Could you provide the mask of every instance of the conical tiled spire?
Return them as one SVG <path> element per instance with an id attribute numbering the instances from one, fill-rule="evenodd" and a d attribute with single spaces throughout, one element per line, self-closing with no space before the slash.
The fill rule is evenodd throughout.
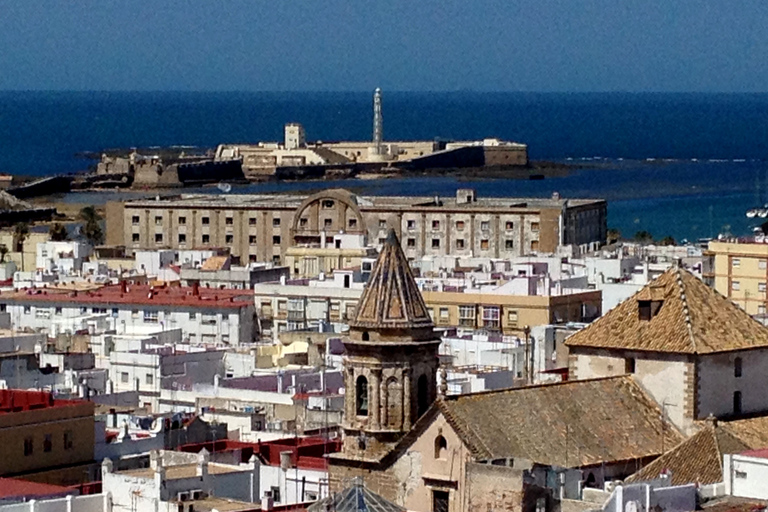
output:
<path id="1" fill-rule="evenodd" d="M 367 329 L 409 329 L 432 328 L 433 324 L 421 294 L 418 288 L 394 230 L 390 230 L 358 305 L 356 316 L 350 324 L 350 328 Z"/>

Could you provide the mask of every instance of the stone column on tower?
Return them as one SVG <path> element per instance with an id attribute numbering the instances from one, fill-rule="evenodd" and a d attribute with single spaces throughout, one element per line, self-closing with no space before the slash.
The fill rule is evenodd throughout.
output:
<path id="1" fill-rule="evenodd" d="M 411 371 L 410 367 L 406 367 L 403 371 L 403 390 L 402 397 L 403 403 L 402 407 L 403 421 L 403 430 L 408 431 L 411 427 L 412 406 L 411 393 L 412 395 L 411 386 Z"/>
<path id="2" fill-rule="evenodd" d="M 380 418 L 380 392 L 381 372 L 381 368 L 374 368 L 371 372 L 371 379 L 370 388 L 372 393 L 370 406 L 371 422 L 371 428 L 378 431 L 381 427 Z"/>

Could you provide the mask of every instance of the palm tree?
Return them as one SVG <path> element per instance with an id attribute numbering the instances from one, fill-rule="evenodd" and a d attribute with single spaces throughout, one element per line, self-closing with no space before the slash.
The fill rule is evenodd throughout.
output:
<path id="1" fill-rule="evenodd" d="M 14 225 L 14 243 L 16 252 L 21 252 L 21 270 L 24 271 L 24 243 L 27 238 L 29 234 L 29 227 L 27 223 L 23 222 Z"/>
<path id="2" fill-rule="evenodd" d="M 54 223 L 49 230 L 49 236 L 52 241 L 66 241 L 69 237 L 68 231 L 64 225 L 60 223 Z"/>
<path id="3" fill-rule="evenodd" d="M 653 243 L 653 236 L 648 231 L 642 230 L 635 233 L 634 238 L 635 241 L 643 245 Z"/>
<path id="4" fill-rule="evenodd" d="M 104 240 L 104 234 L 100 225 L 102 218 L 93 206 L 85 206 L 80 212 L 79 217 L 84 222 L 83 233 L 85 237 L 92 246 L 102 244 Z"/>

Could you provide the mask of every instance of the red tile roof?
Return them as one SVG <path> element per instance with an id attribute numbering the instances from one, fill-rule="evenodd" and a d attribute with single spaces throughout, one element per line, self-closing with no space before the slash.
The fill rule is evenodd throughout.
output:
<path id="1" fill-rule="evenodd" d="M 54 407 L 64 407 L 83 403 L 79 400 L 70 400 L 54 399 L 51 393 L 42 391 L 32 391 L 13 389 L 0 389 L 0 414 L 42 409 Z"/>
<path id="2" fill-rule="evenodd" d="M 96 305 L 103 307 L 125 305 L 142 305 L 198 307 L 213 308 L 240 308 L 253 304 L 253 293 L 248 290 L 199 288 L 196 296 L 192 287 L 153 287 L 145 285 L 129 285 L 124 289 L 119 285 L 109 285 L 96 290 L 81 292 L 56 290 L 40 288 L 0 294 L 0 304 L 15 303 L 47 302 L 60 304 L 65 303 L 72 303 L 84 305 Z"/>
<path id="3" fill-rule="evenodd" d="M 11 478 L 0 478 L 0 498 L 29 498 L 66 495 L 70 489 L 66 487 Z"/>

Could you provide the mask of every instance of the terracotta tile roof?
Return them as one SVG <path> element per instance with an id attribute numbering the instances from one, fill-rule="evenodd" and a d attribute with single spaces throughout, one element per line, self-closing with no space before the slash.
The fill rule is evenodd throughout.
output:
<path id="1" fill-rule="evenodd" d="M 756 449 L 768 447 L 768 416 L 761 416 L 747 419 L 724 422 L 719 422 L 718 425 L 726 429 L 736 437 L 747 445 L 751 449 Z"/>
<path id="2" fill-rule="evenodd" d="M 125 290 L 119 285 L 108 285 L 94 291 L 80 292 L 69 292 L 47 288 L 40 288 L 0 294 L 0 304 L 18 303 L 31 304 L 47 303 L 56 305 L 77 304 L 84 306 L 114 307 L 121 306 L 171 306 L 205 308 L 242 308 L 253 304 L 253 291 L 246 290 L 198 288 L 196 292 L 192 287 L 152 287 L 145 285 L 128 285 Z"/>
<path id="3" fill-rule="evenodd" d="M 19 479 L 8 478 L 0 478 L 0 498 L 25 498 L 29 499 L 38 497 L 57 496 L 66 494 L 69 488 L 65 487 Z"/>
<path id="4" fill-rule="evenodd" d="M 726 497 L 709 501 L 702 504 L 702 512 L 760 512 L 766 510 L 766 501 L 758 500 L 751 498 L 742 498 L 731 496 Z"/>
<path id="5" fill-rule="evenodd" d="M 683 436 L 669 424 L 663 425 L 659 406 L 647 395 L 631 377 L 620 376 L 453 396 L 438 401 L 438 406 L 448 421 L 477 459 L 522 458 L 536 463 L 573 467 L 656 456 L 662 452 L 662 434 L 665 446 L 673 446 L 682 441 Z"/>
<path id="6" fill-rule="evenodd" d="M 214 271 L 226 269 L 225 268 L 229 258 L 228 256 L 212 256 L 205 260 L 201 266 L 199 270 L 206 271 Z"/>
<path id="7" fill-rule="evenodd" d="M 591 347 L 693 354 L 711 353 L 768 346 L 768 330 L 731 301 L 706 285 L 687 270 L 674 268 L 664 273 L 634 295 L 584 329 L 565 340 L 568 347 Z M 661 303 L 657 313 L 649 320 L 640 320 L 639 307 L 642 301 L 650 301 L 652 308 Z"/>
<path id="8" fill-rule="evenodd" d="M 724 454 L 742 453 L 746 451 L 768 446 L 768 416 L 727 422 L 720 422 L 715 425 L 708 424 L 699 431 L 633 475 L 627 478 L 626 482 L 635 482 L 656 479 L 663 470 L 668 470 L 671 474 L 671 485 L 680 485 L 695 483 L 706 485 L 722 481 L 722 463 Z"/>
<path id="9" fill-rule="evenodd" d="M 394 230 L 390 231 L 360 299 L 355 318 L 350 324 L 351 328 L 372 329 L 411 329 L 433 327 L 433 323 L 427 309 L 423 298 L 415 282 L 409 265 Z"/>
<path id="10" fill-rule="evenodd" d="M 724 453 L 738 453 L 748 449 L 747 445 L 729 433 L 726 429 L 708 426 L 646 466 L 641 470 L 627 478 L 625 482 L 636 482 L 652 480 L 659 477 L 663 470 L 671 473 L 671 485 L 683 485 L 691 483 L 706 485 L 722 481 L 722 462 Z"/>

